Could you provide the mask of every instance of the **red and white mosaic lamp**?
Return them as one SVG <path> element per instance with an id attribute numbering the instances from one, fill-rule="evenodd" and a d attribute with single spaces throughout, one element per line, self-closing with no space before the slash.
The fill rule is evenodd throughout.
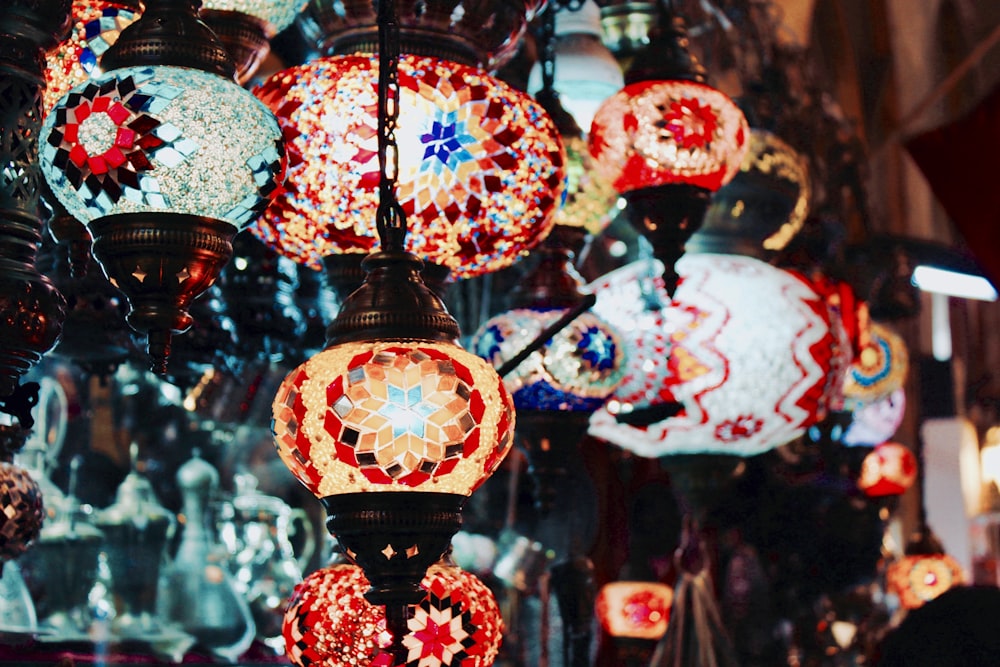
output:
<path id="1" fill-rule="evenodd" d="M 643 260 L 614 271 L 590 285 L 598 297 L 594 310 L 620 332 L 626 342 L 627 375 L 609 402 L 592 416 L 589 433 L 647 458 L 675 454 L 714 453 L 751 456 L 796 439 L 822 415 L 831 385 L 831 359 L 836 350 L 826 303 L 802 279 L 753 258 L 733 255 L 692 254 L 683 256 L 677 265 L 682 279 L 672 301 L 665 294 L 656 264 Z"/>

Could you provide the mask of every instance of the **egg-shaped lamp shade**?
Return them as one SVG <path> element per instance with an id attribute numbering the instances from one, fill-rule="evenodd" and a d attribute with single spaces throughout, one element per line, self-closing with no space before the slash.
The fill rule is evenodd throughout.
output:
<path id="1" fill-rule="evenodd" d="M 238 231 L 256 218 L 274 194 L 283 176 L 284 154 L 281 132 L 272 113 L 250 93 L 220 76 L 194 69 L 170 66 L 121 68 L 103 74 L 76 87 L 59 101 L 43 122 L 40 157 L 43 172 L 52 191 L 69 213 L 82 222 L 119 214 L 162 212 L 196 215 L 223 221 Z"/>
<path id="2" fill-rule="evenodd" d="M 656 582 L 634 581 L 617 581 L 603 585 L 596 598 L 595 611 L 597 618 L 605 632 L 614 637 L 619 637 L 650 640 L 657 640 L 663 636 L 668 626 L 673 599 L 673 590 L 670 586 Z"/>
<path id="3" fill-rule="evenodd" d="M 72 26 L 70 34 L 57 46 L 46 53 L 46 85 L 43 96 L 43 108 L 46 113 L 69 91 L 96 74 L 100 73 L 100 58 L 109 47 L 114 44 L 122 30 L 136 20 L 139 14 L 138 3 L 125 0 L 75 0 L 72 4 Z"/>
<path id="4" fill-rule="evenodd" d="M 598 297 L 593 311 L 611 323 L 626 340 L 626 377 L 610 400 L 591 417 L 590 433 L 642 456 L 655 457 L 673 454 L 714 453 L 751 456 L 796 439 L 821 416 L 831 380 L 829 373 L 833 342 L 825 303 L 802 279 L 753 258 L 731 255 L 696 254 L 683 256 L 677 264 L 682 280 L 672 302 L 663 293 L 655 267 L 643 260 L 609 273 L 589 286 Z"/>
<path id="5" fill-rule="evenodd" d="M 888 395 L 869 403 L 855 403 L 850 423 L 841 441 L 845 446 L 876 446 L 886 442 L 894 435 L 901 425 L 905 412 L 906 404 L 904 388 L 899 388 Z"/>
<path id="6" fill-rule="evenodd" d="M 681 80 L 667 81 L 642 81 L 630 84 L 604 102 L 596 114 L 589 135 L 590 150 L 602 171 L 619 193 L 667 185 L 687 185 L 713 192 L 732 179 L 738 170 L 748 146 L 749 128 L 743 113 L 725 94 L 703 83 Z"/>
<path id="7" fill-rule="evenodd" d="M 392 638 L 387 631 L 384 609 L 369 603 L 362 595 L 369 584 L 361 568 L 347 564 L 337 564 L 320 569 L 307 576 L 296 588 L 286 610 L 283 626 L 287 657 L 298 667 L 350 667 L 361 665 L 393 667 L 391 657 L 380 649 L 388 648 Z M 430 568 L 421 585 L 426 592 L 423 600 L 413 607 L 402 642 L 406 649 L 406 664 L 424 667 L 488 667 L 494 663 L 502 640 L 503 619 L 493 594 L 477 577 L 456 567 L 437 565 Z"/>
<path id="8" fill-rule="evenodd" d="M 564 204 L 556 211 L 555 224 L 581 228 L 594 237 L 598 235 L 611 223 L 618 195 L 611 183 L 598 172 L 596 164 L 587 147 L 585 140 L 579 137 L 563 137 L 567 160 L 566 165 L 567 183 Z"/>
<path id="9" fill-rule="evenodd" d="M 625 368 L 622 340 L 610 326 L 593 313 L 585 312 L 576 318 L 506 376 L 504 382 L 513 399 L 515 410 L 549 410 L 592 412 L 603 404 L 622 380 Z M 504 312 L 486 321 L 472 338 L 471 350 L 498 367 L 518 353 L 564 314 L 564 309 L 537 309 L 521 308 Z"/>
<path id="10" fill-rule="evenodd" d="M 882 324 L 872 322 L 869 333 L 869 343 L 863 347 L 854 363 L 850 366 L 845 381 L 843 391 L 847 404 L 872 402 L 889 395 L 901 387 L 908 372 L 908 354 L 906 346 L 901 336 Z"/>
<path id="11" fill-rule="evenodd" d="M 888 592 L 897 594 L 902 607 L 909 610 L 917 609 L 953 587 L 965 583 L 965 575 L 959 563 L 952 557 L 944 553 L 907 555 L 889 565 L 886 575 Z"/>
<path id="12" fill-rule="evenodd" d="M 272 426 L 279 455 L 297 478 L 317 497 L 369 491 L 429 491 L 467 496 L 495 470 L 511 446 L 514 415 L 511 399 L 495 371 L 485 361 L 452 344 L 423 341 L 374 341 L 342 344 L 328 348 L 292 371 L 280 386 L 274 401 Z"/>
<path id="13" fill-rule="evenodd" d="M 904 445 L 893 442 L 883 442 L 875 447 L 863 460 L 857 484 L 859 489 L 867 496 L 872 498 L 901 495 L 911 487 L 916 480 L 918 469 L 917 459 L 913 452 Z"/>
<path id="14" fill-rule="evenodd" d="M 435 58 L 402 55 L 399 62 L 399 115 L 396 134 L 399 150 L 397 197 L 408 219 L 407 250 L 427 262 L 450 268 L 454 278 L 468 278 L 508 266 L 541 241 L 550 230 L 565 188 L 564 151 L 552 121 L 534 100 L 479 69 Z M 277 114 L 287 143 L 290 165 L 284 189 L 252 230 L 262 241 L 295 261 L 318 269 L 324 256 L 369 252 L 379 247 L 373 221 L 378 200 L 377 99 L 377 58 L 361 55 L 324 58 L 277 73 L 254 91 Z"/>
<path id="15" fill-rule="evenodd" d="M 687 252 L 716 252 L 747 255 L 763 259 L 785 247 L 802 227 L 808 214 L 811 194 L 808 165 L 804 157 L 773 133 L 753 127 L 750 132 L 747 151 L 734 178 L 714 193 L 699 230 L 692 235 L 686 246 Z"/>

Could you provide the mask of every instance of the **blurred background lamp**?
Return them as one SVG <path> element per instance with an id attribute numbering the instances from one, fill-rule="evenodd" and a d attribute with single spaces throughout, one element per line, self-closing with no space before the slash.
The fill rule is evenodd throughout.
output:
<path id="1" fill-rule="evenodd" d="M 984 277 L 942 269 L 924 265 L 919 265 L 913 270 L 912 283 L 923 291 L 970 299 L 989 301 L 995 301 L 998 297 L 997 291 L 988 279 Z"/>

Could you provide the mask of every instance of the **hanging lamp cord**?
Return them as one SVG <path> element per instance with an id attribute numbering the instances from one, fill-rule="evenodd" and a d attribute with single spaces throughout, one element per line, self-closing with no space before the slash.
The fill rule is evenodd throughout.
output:
<path id="1" fill-rule="evenodd" d="M 400 39 L 394 0 L 377 0 L 377 21 L 379 46 L 378 63 L 379 67 L 377 113 L 378 117 L 379 201 L 376 216 L 376 225 L 382 251 L 403 252 L 407 230 L 405 214 L 396 196 L 396 188 L 399 165 L 399 157 L 395 134 L 399 111 L 399 93 L 398 74 Z"/>

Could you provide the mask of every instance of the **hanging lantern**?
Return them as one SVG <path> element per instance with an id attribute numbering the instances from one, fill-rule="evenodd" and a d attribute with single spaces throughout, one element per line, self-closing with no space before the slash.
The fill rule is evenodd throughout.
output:
<path id="1" fill-rule="evenodd" d="M 307 576 L 296 588 L 286 610 L 283 629 L 288 657 L 298 667 L 346 667 L 358 665 L 394 667 L 386 654 L 379 651 L 388 647 L 391 641 L 383 609 L 369 603 L 363 595 L 369 583 L 360 567 L 348 564 L 339 564 L 323 568 Z M 415 605 L 403 642 L 407 650 L 405 664 L 426 667 L 490 667 L 498 654 L 503 630 L 502 616 L 492 593 L 477 577 L 454 566 L 436 565 L 431 567 L 421 584 L 424 589 L 423 599 Z"/>
<path id="2" fill-rule="evenodd" d="M 665 296 L 660 279 L 648 262 L 638 262 L 611 272 L 590 286 L 598 296 L 594 311 L 614 325 L 627 341 L 625 379 L 609 402 L 592 416 L 590 433 L 643 456 L 707 452 L 751 456 L 798 438 L 822 413 L 828 388 L 833 339 L 825 303 L 803 280 L 750 257 L 698 254 L 684 256 L 677 265 L 683 279 L 672 302 Z"/>
<path id="3" fill-rule="evenodd" d="M 546 236 L 564 191 L 564 151 L 550 119 L 532 99 L 478 69 L 436 58 L 402 55 L 399 64 L 399 155 L 398 196 L 411 228 L 405 248 L 427 262 L 449 268 L 455 278 L 468 278 L 510 265 Z M 287 142 L 290 164 L 285 187 L 251 231 L 269 246 L 300 263 L 319 269 L 324 256 L 350 254 L 360 256 L 379 247 L 378 237 L 370 224 L 377 204 L 376 96 L 377 58 L 358 55 L 325 58 L 275 74 L 255 92 L 278 116 Z"/>
<path id="4" fill-rule="evenodd" d="M 900 496 L 911 487 L 916 480 L 918 469 L 916 455 L 908 448 L 896 442 L 883 442 L 875 447 L 863 460 L 857 484 L 859 489 L 868 497 Z"/>
<path id="5" fill-rule="evenodd" d="M 94 238 L 94 253 L 112 282 L 126 294 L 130 304 L 129 325 L 148 336 L 148 349 L 155 371 L 165 373 L 171 334 L 186 331 L 193 321 L 187 309 L 193 299 L 211 285 L 232 253 L 231 239 L 236 232 L 257 217 L 278 187 L 284 164 L 283 144 L 276 120 L 262 104 L 232 81 L 232 66 L 218 41 L 195 16 L 198 0 L 165 0 L 148 9 L 102 58 L 107 72 L 82 84 L 63 97 L 46 118 L 42 130 L 41 164 L 50 188 L 69 213 L 87 224 Z M 191 40 L 205 42 L 196 56 L 186 46 Z"/>
<path id="6" fill-rule="evenodd" d="M 894 435 L 901 425 L 905 413 L 906 403 L 904 390 L 900 387 L 888 395 L 869 403 L 858 403 L 854 409 L 851 421 L 842 439 L 842 443 L 847 446 L 876 446 L 886 442 Z"/>
<path id="7" fill-rule="evenodd" d="M 899 335 L 884 325 L 872 322 L 869 334 L 869 343 L 863 347 L 858 358 L 851 366 L 846 377 L 843 391 L 849 405 L 853 402 L 871 402 L 888 395 L 900 388 L 904 383 L 908 370 L 908 355 L 905 343 Z"/>
<path id="8" fill-rule="evenodd" d="M 59 100 L 75 87 L 101 72 L 100 60 L 104 53 L 114 44 L 122 30 L 135 21 L 140 13 L 139 2 L 135 0 L 73 0 L 72 5 L 72 25 L 69 35 L 56 47 L 46 52 L 46 86 L 43 103 L 44 112 L 49 113 Z"/>
<path id="9" fill-rule="evenodd" d="M 959 563 L 952 557 L 944 553 L 907 555 L 890 564 L 887 573 L 888 590 L 898 596 L 901 604 L 905 609 L 916 609 L 955 586 L 965 584 L 965 576 Z"/>
<path id="10" fill-rule="evenodd" d="M 668 625 L 673 598 L 673 589 L 663 583 L 639 581 L 615 581 L 603 586 L 597 596 L 595 611 L 597 618 L 605 632 L 615 637 L 656 640 L 664 634 Z"/>
<path id="11" fill-rule="evenodd" d="M 0 171 L 0 322 L 0 410 L 30 419 L 30 408 L 37 399 L 37 391 L 32 392 L 19 385 L 20 378 L 54 346 L 61 333 L 65 304 L 63 297 L 36 266 L 37 251 L 42 239 L 40 185 L 42 181 L 38 164 L 39 142 L 42 109 L 44 49 L 55 45 L 69 24 L 69 0 L 10 0 L 0 14 Z"/>
<path id="12" fill-rule="evenodd" d="M 784 248 L 803 226 L 808 215 L 811 193 L 808 165 L 806 159 L 773 133 L 753 127 L 749 135 L 748 148 L 734 177 L 713 194 L 700 229 L 693 234 L 686 246 L 688 252 L 707 252 L 745 255 L 765 259 Z"/>
<path id="13" fill-rule="evenodd" d="M 241 84 L 247 82 L 254 74 L 270 50 L 269 40 L 290 25 L 306 4 L 306 0 L 204 0 L 200 16 L 219 38 L 236 65 L 236 78 Z"/>
<path id="14" fill-rule="evenodd" d="M 23 448 L 26 441 L 30 424 L 25 426 L 0 424 L 0 570 L 4 562 L 15 559 L 24 553 L 39 534 L 45 517 L 41 490 L 38 484 L 24 468 L 12 462 L 15 454 Z"/>
<path id="15" fill-rule="evenodd" d="M 635 58 L 625 77 L 626 87 L 604 102 L 596 114 L 589 135 L 590 150 L 604 176 L 628 202 L 626 212 L 632 225 L 652 243 L 655 256 L 663 262 L 665 290 L 672 295 L 679 279 L 673 265 L 683 253 L 686 241 L 700 226 L 712 193 L 735 177 L 747 148 L 750 130 L 743 114 L 727 95 L 705 84 L 705 71 L 688 49 L 687 32 L 683 20 L 665 13 L 647 48 Z"/>
<path id="16" fill-rule="evenodd" d="M 513 297 L 516 307 L 486 321 L 472 338 L 471 350 L 490 362 L 501 372 L 518 414 L 517 439 L 528 458 L 528 471 L 535 482 L 536 504 L 542 512 L 549 512 L 557 499 L 557 483 L 569 475 L 568 466 L 586 432 L 590 415 L 608 399 L 624 376 L 623 342 L 615 331 L 599 317 L 585 310 L 594 300 L 582 290 L 583 282 L 572 265 L 573 253 L 570 249 L 582 235 L 580 228 L 557 226 L 536 252 L 540 258 L 536 266 L 523 280 Z"/>

